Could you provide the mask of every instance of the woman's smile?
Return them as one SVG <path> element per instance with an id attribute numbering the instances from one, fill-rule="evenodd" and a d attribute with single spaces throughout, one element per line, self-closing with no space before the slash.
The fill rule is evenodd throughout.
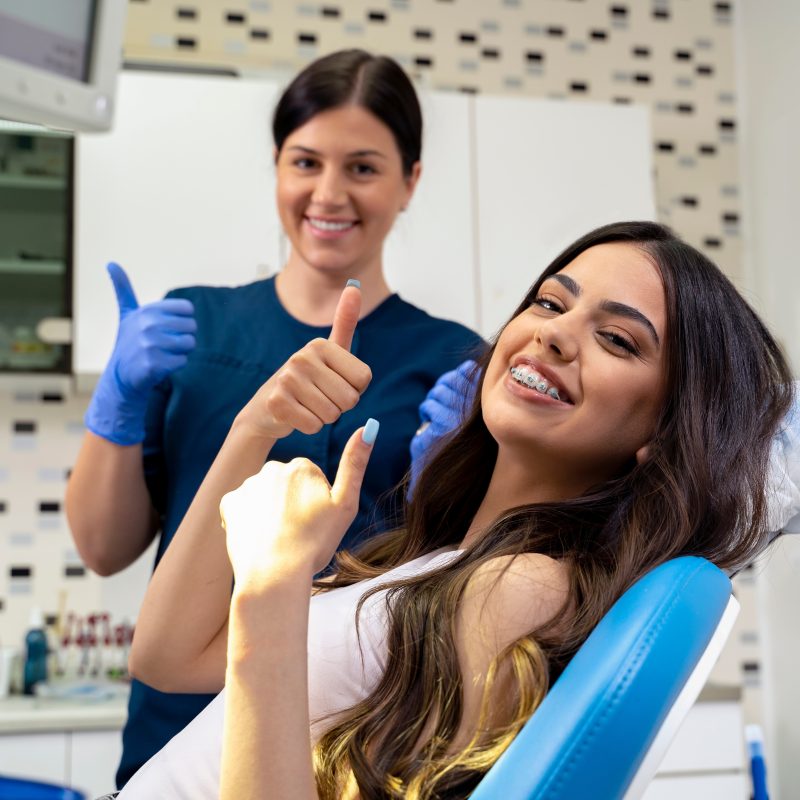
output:
<path id="1" fill-rule="evenodd" d="M 305 215 L 305 221 L 310 229 L 311 234 L 321 239 L 327 239 L 336 240 L 344 237 L 355 229 L 359 224 L 358 220 L 348 219 L 327 219 L 320 217 Z"/>
<path id="2" fill-rule="evenodd" d="M 565 405 L 574 405 L 572 398 L 558 377 L 549 370 L 534 360 L 527 357 L 521 357 L 514 360 L 509 372 L 515 383 L 531 391 Z"/>

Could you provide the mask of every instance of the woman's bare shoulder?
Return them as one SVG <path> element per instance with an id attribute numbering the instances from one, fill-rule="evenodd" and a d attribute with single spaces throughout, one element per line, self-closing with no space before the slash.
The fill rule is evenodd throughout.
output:
<path id="1" fill-rule="evenodd" d="M 469 628 L 490 628 L 498 636 L 498 644 L 513 641 L 550 621 L 563 607 L 569 596 L 570 578 L 568 566 L 563 562 L 542 554 L 525 553 L 515 556 L 497 556 L 480 565 L 470 580 L 462 602 L 462 618 Z"/>

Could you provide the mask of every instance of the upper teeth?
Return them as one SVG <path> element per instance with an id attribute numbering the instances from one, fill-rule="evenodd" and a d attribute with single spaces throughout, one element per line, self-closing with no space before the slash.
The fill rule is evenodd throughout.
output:
<path id="1" fill-rule="evenodd" d="M 548 395 L 557 400 L 561 399 L 557 388 L 550 385 L 548 381 L 536 372 L 523 366 L 512 367 L 510 371 L 515 380 L 532 389 L 534 389 L 540 393 Z"/>
<path id="2" fill-rule="evenodd" d="M 351 227 L 354 223 L 351 221 L 333 221 L 311 218 L 309 217 L 309 223 L 314 227 L 321 230 L 330 231 L 340 231 Z"/>

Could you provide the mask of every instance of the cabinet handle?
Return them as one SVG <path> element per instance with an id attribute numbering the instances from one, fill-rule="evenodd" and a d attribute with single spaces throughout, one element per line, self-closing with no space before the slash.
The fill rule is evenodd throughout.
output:
<path id="1" fill-rule="evenodd" d="M 49 344 L 69 344 L 73 341 L 72 322 L 72 318 L 45 317 L 38 322 L 36 329 L 36 336 L 43 342 Z"/>

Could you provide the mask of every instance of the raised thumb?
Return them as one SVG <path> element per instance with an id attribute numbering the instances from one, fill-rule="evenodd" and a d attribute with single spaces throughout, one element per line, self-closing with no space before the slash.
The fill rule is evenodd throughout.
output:
<path id="1" fill-rule="evenodd" d="M 336 505 L 351 509 L 355 512 L 358 508 L 358 501 L 364 477 L 373 447 L 379 428 L 379 424 L 377 420 L 370 418 L 364 427 L 355 431 L 348 441 L 343 451 L 335 479 L 331 489 L 331 497 Z"/>
<path id="2" fill-rule="evenodd" d="M 358 321 L 361 307 L 361 296 L 360 285 L 349 281 L 340 298 L 335 312 L 329 340 L 349 351 L 351 347 L 353 338 Z"/>
<path id="3" fill-rule="evenodd" d="M 131 311 L 136 310 L 139 306 L 136 296 L 130 281 L 126 273 L 120 265 L 114 262 L 107 263 L 107 270 L 112 282 L 115 292 L 120 314 L 122 316 Z"/>

